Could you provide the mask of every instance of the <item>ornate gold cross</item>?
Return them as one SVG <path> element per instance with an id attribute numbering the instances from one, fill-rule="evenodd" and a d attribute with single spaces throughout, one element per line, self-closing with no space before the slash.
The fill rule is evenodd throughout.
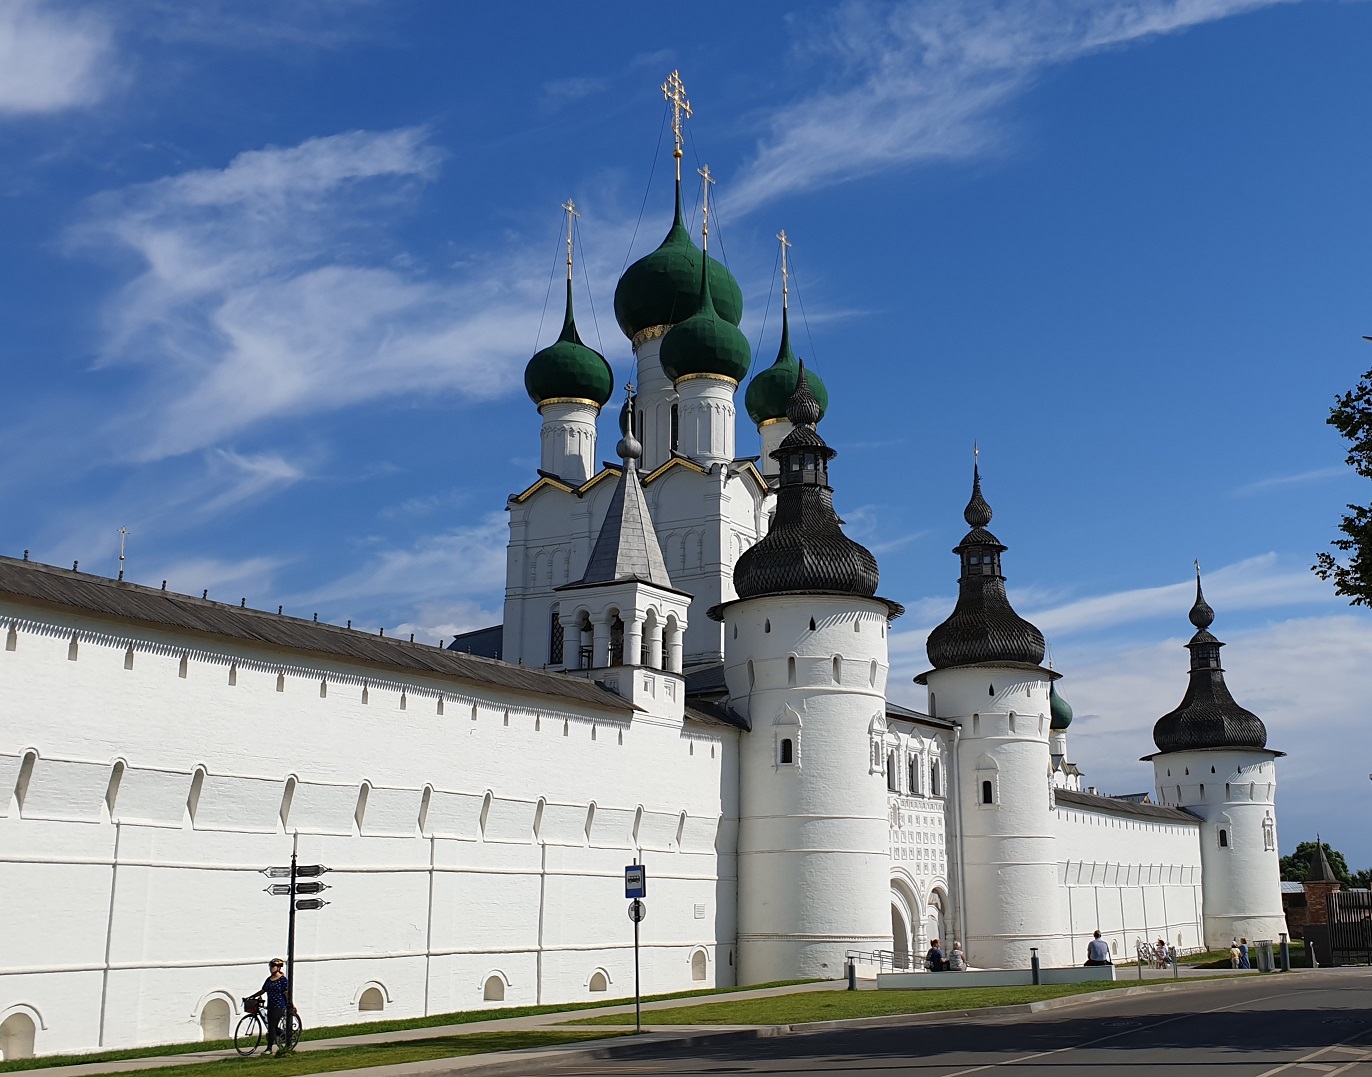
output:
<path id="1" fill-rule="evenodd" d="M 788 278 L 787 249 L 792 245 L 783 229 L 776 236 L 780 243 L 781 274 L 783 283 L 783 309 L 787 308 L 788 292 Z"/>
<path id="2" fill-rule="evenodd" d="M 567 213 L 567 236 L 566 240 L 567 248 L 567 267 L 568 281 L 572 281 L 573 251 L 573 238 L 574 218 L 579 217 L 573 200 L 569 198 L 561 207 Z"/>
<path id="3" fill-rule="evenodd" d="M 692 110 L 678 70 L 674 70 L 668 77 L 661 88 L 666 100 L 671 103 L 673 112 L 672 126 L 675 142 L 673 155 L 676 160 L 676 177 L 679 182 L 681 175 L 680 161 L 683 155 L 682 147 L 684 138 L 682 120 L 692 116 Z"/>
<path id="4" fill-rule="evenodd" d="M 702 196 L 703 206 L 702 229 L 703 242 L 702 249 L 708 247 L 709 189 L 710 185 L 716 182 L 711 173 L 707 163 L 696 171 L 702 176 Z"/>

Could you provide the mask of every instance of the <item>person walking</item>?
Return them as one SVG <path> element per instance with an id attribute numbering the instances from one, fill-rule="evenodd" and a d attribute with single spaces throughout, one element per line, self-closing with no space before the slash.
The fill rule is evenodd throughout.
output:
<path id="1" fill-rule="evenodd" d="M 279 958 L 269 961 L 269 975 L 254 997 L 265 997 L 267 1005 L 267 1052 L 270 1053 L 280 1038 L 279 1055 L 290 1049 L 292 1037 L 287 1033 L 288 1027 L 287 1004 L 290 983 L 284 972 L 284 962 Z M 291 1006 L 292 1012 L 298 1014 L 298 1010 Z"/>
<path id="2" fill-rule="evenodd" d="M 1246 938 L 1242 936 L 1239 941 L 1239 946 L 1240 958 L 1238 967 L 1242 969 L 1252 969 L 1250 961 L 1249 950 Z"/>
<path id="3" fill-rule="evenodd" d="M 1240 967 L 1241 953 L 1238 944 L 1237 937 L 1232 941 L 1229 953 L 1230 965 L 1231 969 L 1237 969 Z"/>
<path id="4" fill-rule="evenodd" d="M 1112 964 L 1109 947 L 1101 937 L 1101 932 L 1097 929 L 1087 947 L 1087 959 L 1084 966 L 1103 966 Z"/>

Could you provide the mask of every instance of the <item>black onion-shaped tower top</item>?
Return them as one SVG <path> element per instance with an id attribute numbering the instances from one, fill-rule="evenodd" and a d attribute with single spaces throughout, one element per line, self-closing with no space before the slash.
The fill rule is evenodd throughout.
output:
<path id="1" fill-rule="evenodd" d="M 961 558 L 958 599 L 953 613 L 930 633 L 927 643 L 927 654 L 934 669 L 989 663 L 1007 663 L 1038 666 L 1045 656 L 1045 638 L 1039 629 L 1015 613 L 1008 600 L 999 556 L 1007 549 L 987 528 L 993 513 L 981 490 L 978 467 L 974 464 L 973 493 L 962 515 L 971 529 L 954 550 Z"/>
<path id="2" fill-rule="evenodd" d="M 798 363 L 796 383 L 787 407 L 787 417 L 794 427 L 771 456 L 780 464 L 776 511 L 767 535 L 740 556 L 734 568 L 734 586 L 740 599 L 787 593 L 818 593 L 874 597 L 880 574 L 875 557 L 863 546 L 844 535 L 832 502 L 832 490 L 828 484 L 827 464 L 836 454 L 815 430 L 822 410 L 809 385 L 803 361 Z M 904 611 L 900 605 L 884 600 L 894 617 Z"/>
<path id="3" fill-rule="evenodd" d="M 1218 651 L 1225 645 L 1209 632 L 1215 613 L 1203 596 L 1198 566 L 1196 598 L 1188 618 L 1198 630 L 1186 646 L 1191 653 L 1189 683 L 1180 706 L 1157 720 L 1153 732 L 1154 742 L 1160 752 L 1236 747 L 1262 749 L 1266 747 L 1267 733 L 1261 718 L 1237 704 L 1226 685 Z"/>

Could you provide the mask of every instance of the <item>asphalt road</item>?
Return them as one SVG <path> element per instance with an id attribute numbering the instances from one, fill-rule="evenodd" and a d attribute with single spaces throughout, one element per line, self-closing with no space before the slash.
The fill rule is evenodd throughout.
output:
<path id="1" fill-rule="evenodd" d="M 860 1030 L 829 1031 L 697 1048 L 693 1055 L 663 1052 L 652 1057 L 570 1065 L 555 1073 L 585 1077 L 752 1074 L 803 1075 L 825 1074 L 948 1077 L 1006 1069 L 1021 1077 L 1065 1071 L 1076 1077 L 1131 1074 L 1223 1075 L 1227 1077 L 1263 1077 L 1350 1073 L 1372 1075 L 1372 969 L 1349 969 L 1250 977 L 1139 997 L 1111 999 L 1075 1007 L 1010 1018 L 950 1020 L 946 1022 Z"/>

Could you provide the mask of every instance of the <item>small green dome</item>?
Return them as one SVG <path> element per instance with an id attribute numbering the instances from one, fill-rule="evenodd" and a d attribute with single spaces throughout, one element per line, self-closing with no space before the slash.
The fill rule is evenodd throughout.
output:
<path id="1" fill-rule="evenodd" d="M 588 399 L 603 407 L 612 394 L 614 378 L 611 368 L 603 356 L 583 344 L 576 329 L 572 305 L 571 284 L 569 280 L 563 329 L 557 341 L 534 354 L 525 369 L 525 385 L 529 396 L 537 405 L 554 398 Z"/>
<path id="2" fill-rule="evenodd" d="M 1073 710 L 1070 704 L 1058 693 L 1055 684 L 1050 686 L 1050 708 L 1051 718 L 1050 729 L 1055 730 L 1065 730 L 1070 726 L 1073 716 Z"/>
<path id="3" fill-rule="evenodd" d="M 672 327 L 663 340 L 658 358 L 663 370 L 674 382 L 692 375 L 715 375 L 730 378 L 737 384 L 745 378 L 751 365 L 751 352 L 746 338 L 736 325 L 720 315 L 713 299 L 709 273 L 700 270 L 696 311 L 688 318 Z"/>
<path id="4" fill-rule="evenodd" d="M 752 379 L 745 395 L 745 407 L 752 421 L 758 426 L 767 421 L 786 417 L 787 405 L 796 387 L 798 363 L 790 344 L 787 309 L 783 308 L 781 341 L 777 357 L 773 365 L 761 372 Z M 820 419 L 827 410 L 828 400 L 827 389 L 817 374 L 807 367 L 806 380 L 812 394 L 820 406 Z"/>
<path id="5" fill-rule="evenodd" d="M 674 220 L 665 238 L 656 250 L 632 264 L 619 279 L 614 298 L 614 313 L 622 332 L 631 340 L 644 329 L 659 325 L 673 325 L 687 319 L 697 306 L 703 254 L 694 243 L 684 225 L 680 191 L 678 182 Z M 739 285 L 726 267 L 711 257 L 708 261 L 710 282 L 718 316 L 736 327 L 742 319 L 743 301 Z"/>

